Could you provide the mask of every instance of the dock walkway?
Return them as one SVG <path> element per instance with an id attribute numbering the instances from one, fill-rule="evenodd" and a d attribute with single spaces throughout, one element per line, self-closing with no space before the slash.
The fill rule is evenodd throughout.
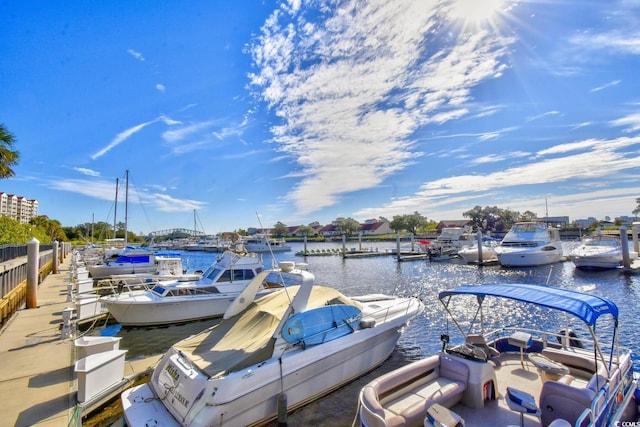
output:
<path id="1" fill-rule="evenodd" d="M 68 256 L 61 264 L 58 273 L 47 275 L 37 288 L 37 308 L 22 308 L 9 320 L 0 332 L 0 394 L 2 398 L 3 414 L 0 418 L 0 427 L 9 426 L 23 427 L 32 426 L 46 426 L 56 427 L 81 425 L 76 418 L 77 382 L 74 370 L 75 358 L 74 338 L 61 339 L 62 313 L 65 308 L 74 307 L 73 303 L 67 301 L 68 284 L 71 280 L 71 268 L 72 256 Z M 131 375 L 145 370 L 148 366 L 149 360 L 139 360 L 134 362 L 126 362 L 124 375 Z"/>

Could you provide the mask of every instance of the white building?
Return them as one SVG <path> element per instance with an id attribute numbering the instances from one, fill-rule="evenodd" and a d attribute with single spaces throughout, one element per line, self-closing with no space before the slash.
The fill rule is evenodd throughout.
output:
<path id="1" fill-rule="evenodd" d="M 28 223 L 30 219 L 38 215 L 38 201 L 34 199 L 28 199 L 24 197 L 0 192 L 0 216 L 5 216 L 24 224 Z"/>

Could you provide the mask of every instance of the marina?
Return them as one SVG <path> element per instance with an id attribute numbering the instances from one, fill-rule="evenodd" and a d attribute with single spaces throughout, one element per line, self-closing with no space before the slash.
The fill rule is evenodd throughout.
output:
<path id="1" fill-rule="evenodd" d="M 288 416 L 289 425 L 350 426 L 356 416 L 359 389 L 382 374 L 439 352 L 439 337 L 447 319 L 438 301 L 438 293 L 464 284 L 485 283 L 524 283 L 555 286 L 606 296 L 618 305 L 620 312 L 620 344 L 633 350 L 634 371 L 640 366 L 640 322 L 635 312 L 640 300 L 640 279 L 635 270 L 626 273 L 619 269 L 600 271 L 581 271 L 571 262 L 563 262 L 539 267 L 505 268 L 498 265 L 482 266 L 466 264 L 459 259 L 442 262 L 430 262 L 427 258 L 398 263 L 394 256 L 365 257 L 354 259 L 337 256 L 302 257 L 295 254 L 302 250 L 302 243 L 291 243 L 292 251 L 274 254 L 277 261 L 306 262 L 319 284 L 331 286 L 348 295 L 375 293 L 420 297 L 426 307 L 425 312 L 413 320 L 401 336 L 393 353 L 380 367 L 316 401 L 297 409 Z M 74 400 L 78 391 L 73 365 L 75 359 L 72 340 L 60 338 L 61 314 L 70 303 L 66 301 L 70 256 L 62 265 L 59 273 L 46 276 L 40 287 L 38 309 L 23 309 L 7 323 L 0 336 L 0 348 L 4 362 L 2 368 L 4 395 L 8 396 L 7 417 L 16 425 L 70 425 L 78 415 Z M 161 354 L 176 342 L 217 323 L 218 318 L 184 324 L 159 327 L 129 328 L 99 322 L 86 335 L 119 337 L 120 349 L 126 350 L 125 374 L 140 373 L 153 366 Z M 203 252 L 183 253 L 185 267 L 189 272 L 206 268 L 216 255 Z M 530 313 L 516 310 L 504 318 L 507 327 L 525 322 Z M 308 250 L 327 252 L 342 247 L 337 243 L 307 243 Z M 378 251 L 391 251 L 396 247 L 393 242 L 377 244 Z M 566 254 L 577 242 L 563 242 Z M 263 254 L 265 266 L 271 264 L 271 255 Z M 19 398 L 15 390 L 25 391 Z"/>

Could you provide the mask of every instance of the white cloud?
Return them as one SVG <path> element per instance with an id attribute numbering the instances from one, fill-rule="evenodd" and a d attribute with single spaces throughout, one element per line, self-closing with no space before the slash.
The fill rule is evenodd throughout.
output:
<path id="1" fill-rule="evenodd" d="M 100 176 L 100 172 L 92 170 L 92 169 L 76 167 L 73 168 L 73 169 L 85 175 L 96 177 Z"/>
<path id="2" fill-rule="evenodd" d="M 160 83 L 156 84 L 156 86 L 155 86 L 157 90 L 161 92 L 165 92 L 166 91 L 166 87 L 162 84 L 158 84 Z"/>
<path id="3" fill-rule="evenodd" d="M 628 133 L 638 131 L 640 130 L 640 113 L 636 113 L 625 116 L 619 119 L 614 120 L 609 123 L 613 126 L 617 126 L 625 127 L 624 131 Z"/>
<path id="4" fill-rule="evenodd" d="M 128 49 L 128 51 L 126 51 L 136 59 L 140 61 L 144 61 L 145 59 L 142 54 L 132 49 Z"/>
<path id="5" fill-rule="evenodd" d="M 271 129 L 275 140 L 279 145 L 279 150 L 292 156 L 300 166 L 299 174 L 304 177 L 288 196 L 302 215 L 335 204 L 344 194 L 377 186 L 387 177 L 409 166 L 420 153 L 415 151 L 413 136 L 418 129 L 430 124 L 439 124 L 468 115 L 471 111 L 464 105 L 472 100 L 471 89 L 480 82 L 501 75 L 505 67 L 501 60 L 512 40 L 485 30 L 457 35 L 439 30 L 445 24 L 439 1 L 379 1 L 343 2 L 336 7 L 325 7 L 321 2 L 317 6 L 321 14 L 295 7 L 277 11 L 268 19 L 251 51 L 257 72 L 250 75 L 253 86 L 261 90 L 260 96 L 282 121 Z M 305 12 L 312 14 L 315 20 L 306 20 Z"/>

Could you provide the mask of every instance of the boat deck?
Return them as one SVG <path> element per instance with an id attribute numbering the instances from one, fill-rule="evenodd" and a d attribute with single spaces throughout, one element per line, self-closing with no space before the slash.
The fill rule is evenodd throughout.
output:
<path id="1" fill-rule="evenodd" d="M 508 386 L 525 392 L 533 396 L 538 406 L 543 382 L 535 366 L 524 356 L 524 369 L 522 365 L 519 353 L 502 353 L 500 357 L 501 366 L 495 369 L 497 381 L 496 400 L 486 401 L 483 409 L 470 408 L 462 403 L 458 403 L 450 408 L 452 410 L 463 418 L 467 426 L 484 427 L 520 425 L 520 413 L 514 411 L 509 408 L 505 399 Z M 529 415 L 524 415 L 524 426 L 541 426 L 540 418 Z M 573 381 L 573 385 L 580 386 L 581 384 L 586 385 L 587 380 L 577 377 Z"/>

